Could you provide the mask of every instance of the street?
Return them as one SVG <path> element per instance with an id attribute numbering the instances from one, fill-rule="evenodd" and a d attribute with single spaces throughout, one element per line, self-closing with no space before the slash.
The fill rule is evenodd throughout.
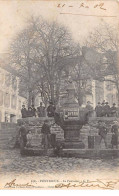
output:
<path id="1" fill-rule="evenodd" d="M 0 158 L 0 174 L 8 175 L 11 174 L 17 175 L 18 174 L 24 174 L 26 175 L 33 172 L 34 173 L 38 174 L 53 173 L 51 174 L 62 173 L 74 172 L 81 173 L 88 173 L 103 172 L 114 172 L 118 169 L 119 165 L 119 159 L 99 160 L 88 159 L 72 158 L 51 157 L 35 156 L 21 156 L 20 153 L 19 149 L 11 149 L 7 150 L 2 150 Z"/>

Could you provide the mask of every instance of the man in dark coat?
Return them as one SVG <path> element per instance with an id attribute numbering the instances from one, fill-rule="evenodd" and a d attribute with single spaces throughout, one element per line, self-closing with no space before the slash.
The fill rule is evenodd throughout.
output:
<path id="1" fill-rule="evenodd" d="M 109 117 L 110 115 L 110 107 L 108 103 L 107 101 L 104 107 L 104 116 Z"/>
<path id="2" fill-rule="evenodd" d="M 47 149 L 49 146 L 50 148 L 50 128 L 49 121 L 47 120 L 45 120 L 43 125 L 41 129 L 41 133 L 43 134 L 42 141 L 42 143 L 43 147 Z"/>
<path id="3" fill-rule="evenodd" d="M 49 104 L 48 108 L 47 109 L 47 116 L 50 117 L 54 117 L 56 108 L 53 104 L 54 103 L 50 101 Z"/>
<path id="4" fill-rule="evenodd" d="M 96 114 L 97 117 L 101 117 L 102 111 L 102 107 L 99 101 L 98 104 L 95 108 Z"/>
<path id="5" fill-rule="evenodd" d="M 36 110 L 33 104 L 31 108 L 32 108 L 32 116 L 35 117 L 36 117 Z"/>
<path id="6" fill-rule="evenodd" d="M 98 131 L 99 136 L 100 134 L 100 139 L 99 143 L 100 145 L 103 138 L 105 145 L 106 149 L 107 147 L 107 143 L 106 139 L 107 133 L 108 132 L 106 126 L 105 126 L 103 121 L 99 120 L 98 123 L 98 127 L 97 125 Z"/>
<path id="7" fill-rule="evenodd" d="M 37 106 L 37 111 L 38 117 L 45 117 L 45 108 L 42 104 L 42 102 L 40 102 L 40 106 L 38 108 Z"/>
<path id="8" fill-rule="evenodd" d="M 33 108 L 29 107 L 27 113 L 27 117 L 33 117 L 32 109 Z"/>
<path id="9" fill-rule="evenodd" d="M 22 142 L 23 147 L 25 147 L 27 142 L 27 138 L 26 134 L 27 136 L 27 131 L 23 122 L 22 122 L 21 126 L 19 130 L 19 133 L 20 139 Z"/>
<path id="10" fill-rule="evenodd" d="M 105 108 L 105 103 L 103 101 L 101 105 L 102 105 L 101 117 L 105 116 L 105 111 L 104 106 Z"/>
<path id="11" fill-rule="evenodd" d="M 117 115 L 117 111 L 116 104 L 114 102 L 113 105 L 110 109 L 111 115 L 111 116 L 116 117 Z"/>
<path id="12" fill-rule="evenodd" d="M 118 150 L 118 122 L 116 121 L 114 121 L 114 124 L 111 129 L 112 135 L 111 143 L 112 145 L 112 149 L 115 145 Z"/>
<path id="13" fill-rule="evenodd" d="M 22 104 L 21 115 L 22 113 L 22 118 L 26 118 L 27 116 L 27 111 L 24 104 L 23 106 Z"/>

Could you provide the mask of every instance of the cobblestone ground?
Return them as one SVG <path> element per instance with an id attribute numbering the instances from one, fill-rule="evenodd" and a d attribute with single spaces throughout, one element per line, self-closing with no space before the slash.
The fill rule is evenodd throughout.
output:
<path id="1" fill-rule="evenodd" d="M 109 160 L 97 160 L 73 158 L 50 157 L 46 157 L 34 156 L 35 157 L 25 156 L 25 157 L 20 155 L 19 149 L 13 149 L 15 150 L 8 149 L 10 150 L 2 150 L 2 153 L 0 153 L 0 174 L 5 174 L 3 175 L 12 174 L 18 174 L 22 173 L 27 174 L 32 172 L 36 172 L 38 174 L 42 174 L 46 172 L 51 172 L 55 174 L 57 172 L 63 173 L 68 172 L 76 172 L 80 173 L 85 171 L 86 172 L 91 173 L 92 171 L 95 172 L 104 171 L 109 172 L 116 171 L 117 168 L 119 168 L 119 159 Z"/>

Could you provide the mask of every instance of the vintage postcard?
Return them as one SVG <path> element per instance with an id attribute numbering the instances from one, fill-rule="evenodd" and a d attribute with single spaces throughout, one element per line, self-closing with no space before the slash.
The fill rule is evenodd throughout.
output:
<path id="1" fill-rule="evenodd" d="M 114 190 L 119 189 L 119 104 L 119 61 L 118 57 L 119 21 L 119 0 L 106 0 L 102 1 L 94 0 L 33 0 L 0 0 L 0 189 L 51 189 L 60 190 L 64 189 L 95 190 Z"/>

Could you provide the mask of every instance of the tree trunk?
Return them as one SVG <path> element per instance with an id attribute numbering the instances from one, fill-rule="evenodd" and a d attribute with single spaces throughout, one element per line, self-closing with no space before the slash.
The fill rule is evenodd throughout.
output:
<path id="1" fill-rule="evenodd" d="M 54 98 L 54 84 L 52 82 L 50 86 L 51 92 L 51 100 L 54 104 L 55 99 Z"/>

